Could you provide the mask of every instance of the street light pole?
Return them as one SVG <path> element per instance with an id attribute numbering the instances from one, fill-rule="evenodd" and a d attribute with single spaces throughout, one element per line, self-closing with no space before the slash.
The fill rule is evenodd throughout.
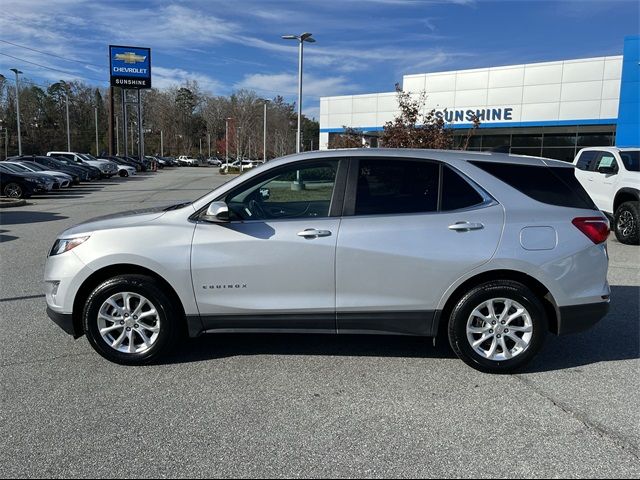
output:
<path id="1" fill-rule="evenodd" d="M 266 143 L 267 145 L 267 102 L 269 101 L 265 101 L 264 106 L 263 128 L 263 161 L 266 162 L 267 158 Z"/>
<path id="2" fill-rule="evenodd" d="M 68 92 L 65 93 L 66 105 L 66 116 L 67 138 L 67 151 L 71 151 L 70 129 L 69 120 L 69 103 Z"/>
<path id="3" fill-rule="evenodd" d="M 96 157 L 99 157 L 100 153 L 99 152 L 99 146 L 98 125 L 98 109 L 96 106 L 94 110 L 95 114 L 95 130 L 96 150 Z"/>
<path id="4" fill-rule="evenodd" d="M 314 43 L 316 40 L 313 38 L 311 33 L 304 33 L 300 35 L 288 35 L 282 36 L 283 39 L 290 40 L 297 40 L 299 43 L 298 77 L 298 113 L 297 124 L 296 147 L 296 153 L 300 153 L 301 137 L 301 127 L 302 105 L 302 84 L 303 62 L 303 50 L 304 42 Z"/>
<path id="5" fill-rule="evenodd" d="M 227 168 L 229 163 L 228 144 L 228 121 L 232 119 L 230 118 L 225 118 L 225 157 Z"/>
<path id="6" fill-rule="evenodd" d="M 19 94 L 19 74 L 23 74 L 20 70 L 14 68 L 10 70 L 15 73 L 16 79 L 16 101 L 17 123 L 17 128 L 18 148 L 18 152 L 21 157 L 22 153 L 21 137 L 20 118 Z"/>
<path id="7" fill-rule="evenodd" d="M 160 143 L 161 153 L 161 157 L 164 157 L 163 140 L 163 132 L 161 129 L 160 134 Z"/>

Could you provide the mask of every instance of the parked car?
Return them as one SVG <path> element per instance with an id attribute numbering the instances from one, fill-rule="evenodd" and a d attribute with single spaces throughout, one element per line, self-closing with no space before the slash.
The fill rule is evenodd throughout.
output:
<path id="1" fill-rule="evenodd" d="M 97 169 L 101 178 L 109 178 L 118 173 L 114 163 L 106 160 L 99 160 L 82 153 L 74 152 L 52 151 L 47 152 L 47 156 L 61 158 L 74 162 L 83 166 L 90 166 Z"/>
<path id="2" fill-rule="evenodd" d="M 32 178 L 27 179 L 24 175 L 15 174 L 7 171 L 5 172 L 0 172 L 0 192 L 3 196 L 11 198 L 28 198 L 32 196 L 35 191 L 36 183 Z"/>
<path id="3" fill-rule="evenodd" d="M 23 198 L 25 194 L 42 193 L 46 193 L 52 190 L 55 183 L 55 181 L 52 177 L 31 172 L 24 172 L 7 162 L 0 162 L 0 176 L 9 175 L 21 178 L 22 182 L 11 182 L 2 189 L 5 196 L 16 198 Z M 29 185 L 29 189 L 24 188 L 25 183 Z"/>
<path id="4" fill-rule="evenodd" d="M 69 165 L 58 159 L 53 157 L 39 156 L 30 156 L 25 155 L 8 158 L 9 160 L 22 162 L 29 161 L 37 164 L 45 168 L 52 170 L 60 171 L 74 176 L 74 184 L 89 180 L 89 172 L 79 166 Z"/>
<path id="5" fill-rule="evenodd" d="M 576 177 L 592 198 L 599 209 L 607 214 L 613 221 L 613 229 L 618 240 L 622 243 L 636 245 L 640 244 L 640 148 L 589 147 L 579 151 L 574 161 L 576 168 Z"/>
<path id="6" fill-rule="evenodd" d="M 486 153 L 419 150 L 365 149 L 312 152 L 278 159 L 234 179 L 194 202 L 104 217 L 68 229 L 57 238 L 45 265 L 46 298 L 49 316 L 75 338 L 85 334 L 95 350 L 109 360 L 125 364 L 142 364 L 164 356 L 182 330 L 194 337 L 202 333 L 235 331 L 398 334 L 434 337 L 444 330 L 455 353 L 473 368 L 502 374 L 523 367 L 537 354 L 548 333 L 565 334 L 585 330 L 605 316 L 609 306 L 607 245 L 608 223 L 575 178 L 573 165 L 553 160 Z"/>
<path id="7" fill-rule="evenodd" d="M 40 172 L 47 173 L 52 172 L 56 174 L 63 175 L 69 178 L 70 183 L 69 187 L 80 182 L 80 177 L 76 174 L 70 171 L 63 171 L 54 169 L 50 169 L 35 162 L 30 160 L 19 160 L 18 163 L 30 169 L 35 172 Z"/>
<path id="8" fill-rule="evenodd" d="M 32 166 L 27 165 L 17 162 L 6 162 L 7 164 L 12 166 L 16 168 L 19 172 L 30 173 L 36 173 L 50 177 L 55 181 L 53 189 L 66 188 L 71 187 L 72 177 L 64 173 L 45 169 L 40 167 L 37 168 Z"/>
<path id="9" fill-rule="evenodd" d="M 218 167 L 222 165 L 222 161 L 219 159 L 215 157 L 210 157 L 206 160 L 209 165 Z"/>
<path id="10" fill-rule="evenodd" d="M 200 164 L 200 160 L 196 158 L 194 158 L 184 155 L 178 157 L 177 162 L 182 166 L 199 166 Z"/>
<path id="11" fill-rule="evenodd" d="M 99 168 L 88 164 L 83 162 L 79 162 L 60 156 L 49 156 L 49 157 L 57 160 L 65 165 L 78 168 L 86 172 L 88 181 L 98 180 L 102 178 L 102 174 Z"/>
<path id="12" fill-rule="evenodd" d="M 165 165 L 165 162 L 157 157 L 153 156 L 145 156 L 145 159 L 151 162 L 152 170 L 163 169 Z"/>
<path id="13" fill-rule="evenodd" d="M 138 171 L 144 172 L 148 171 L 148 167 L 146 163 L 142 162 L 138 159 L 130 156 L 119 156 L 124 159 L 130 163 L 136 165 L 136 169 L 138 167 L 141 169 Z"/>

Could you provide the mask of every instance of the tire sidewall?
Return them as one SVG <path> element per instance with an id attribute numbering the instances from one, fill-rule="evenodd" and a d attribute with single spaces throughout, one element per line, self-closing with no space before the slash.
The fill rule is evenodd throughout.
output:
<path id="1" fill-rule="evenodd" d="M 619 206 L 614 215 L 614 232 L 619 242 L 626 244 L 638 245 L 640 240 L 640 217 L 639 219 L 640 202 L 628 201 Z M 635 231 L 630 235 L 625 236 L 618 230 L 618 224 L 621 214 L 627 211 L 633 215 L 635 222 Z"/>
<path id="2" fill-rule="evenodd" d="M 449 340 L 454 351 L 465 363 L 478 370 L 488 373 L 509 373 L 523 367 L 537 354 L 541 347 L 548 331 L 548 320 L 542 303 L 531 290 L 518 282 L 506 281 L 496 281 L 475 287 L 458 302 L 451 315 L 449 326 Z M 515 300 L 527 309 L 533 323 L 533 334 L 529 348 L 524 352 L 514 358 L 503 361 L 494 361 L 484 358 L 477 353 L 469 343 L 466 330 L 468 320 L 473 310 L 483 302 L 495 298 L 504 298 Z"/>
<path id="3" fill-rule="evenodd" d="M 89 296 L 84 306 L 82 319 L 84 332 L 93 348 L 106 359 L 116 363 L 128 365 L 138 365 L 150 363 L 164 354 L 169 348 L 176 330 L 175 324 L 177 318 L 169 298 L 153 278 L 134 275 L 123 275 L 102 282 Z M 107 345 L 99 332 L 97 321 L 98 312 L 105 300 L 117 293 L 126 291 L 140 294 L 149 300 L 157 310 L 161 324 L 161 328 L 155 343 L 147 350 L 138 354 L 129 354 L 120 352 Z"/>

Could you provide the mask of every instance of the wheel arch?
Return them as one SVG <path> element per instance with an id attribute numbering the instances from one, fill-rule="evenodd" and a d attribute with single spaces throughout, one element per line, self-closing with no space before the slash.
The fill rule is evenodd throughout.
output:
<path id="1" fill-rule="evenodd" d="M 453 309 L 462 296 L 471 289 L 479 285 L 490 281 L 503 280 L 509 280 L 516 281 L 530 288 L 539 298 L 544 306 L 547 317 L 550 332 L 556 334 L 558 333 L 559 308 L 553 296 L 547 287 L 538 280 L 531 276 L 525 273 L 513 270 L 503 269 L 485 271 L 473 276 L 462 283 L 449 295 L 445 302 L 443 307 L 438 313 L 435 324 L 439 332 L 446 332 L 449 318 Z"/>
<path id="2" fill-rule="evenodd" d="M 94 288 L 104 281 L 115 276 L 126 274 L 135 274 L 148 276 L 157 280 L 176 306 L 184 327 L 186 330 L 186 320 L 185 309 L 179 296 L 173 287 L 159 274 L 145 267 L 133 264 L 117 264 L 107 266 L 98 270 L 93 273 L 82 283 L 75 296 L 73 305 L 72 316 L 74 328 L 75 332 L 83 332 L 82 323 L 82 319 L 84 304 Z"/>
<path id="3" fill-rule="evenodd" d="M 612 214 L 614 215 L 619 206 L 628 201 L 640 201 L 640 190 L 628 187 L 620 189 L 616 194 L 614 199 L 613 210 Z"/>

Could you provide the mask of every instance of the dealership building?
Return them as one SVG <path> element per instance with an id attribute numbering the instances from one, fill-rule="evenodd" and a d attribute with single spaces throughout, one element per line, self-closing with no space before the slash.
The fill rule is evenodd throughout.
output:
<path id="1" fill-rule="evenodd" d="M 482 124 L 473 133 L 469 146 L 469 150 L 486 150 L 509 147 L 511 153 L 541 156 L 571 161 L 580 148 L 588 146 L 638 146 L 640 142 L 640 51 L 640 36 L 625 37 L 623 55 L 433 73 L 405 75 L 402 84 L 403 90 L 414 94 L 426 93 L 425 112 L 434 110 L 453 128 L 455 145 L 460 145 L 468 134 L 473 116 L 477 116 Z M 386 122 L 392 121 L 398 114 L 397 96 L 395 92 L 323 97 L 320 104 L 320 149 L 330 148 L 332 138 L 351 127 L 362 133 L 363 145 L 382 146 L 379 137 Z"/>

